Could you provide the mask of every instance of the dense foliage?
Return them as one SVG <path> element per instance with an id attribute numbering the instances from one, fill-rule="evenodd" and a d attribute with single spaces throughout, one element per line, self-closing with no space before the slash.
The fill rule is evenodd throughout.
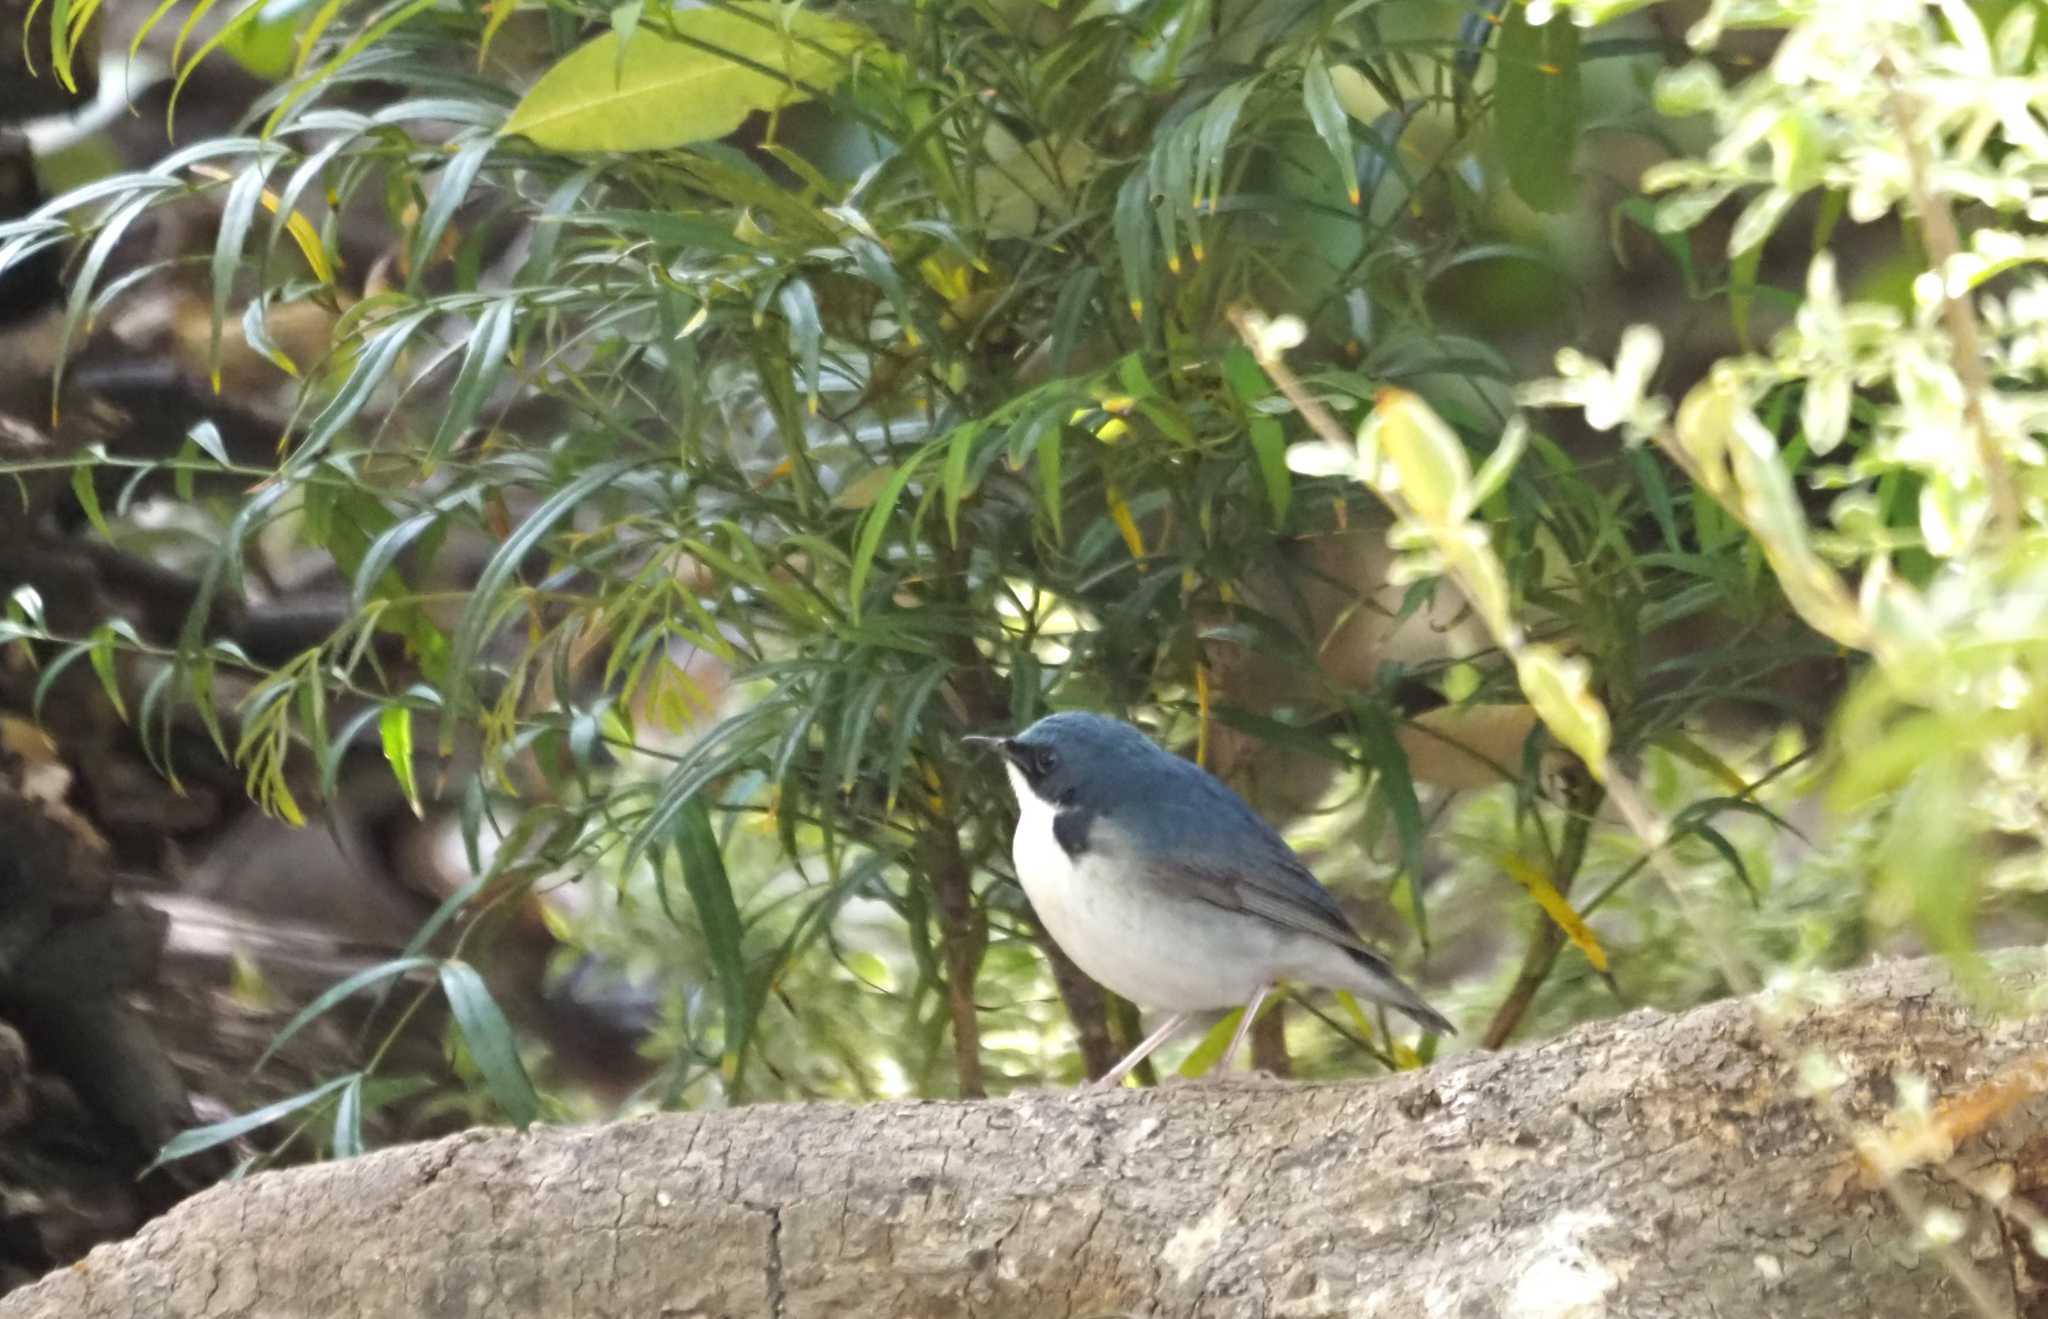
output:
<path id="1" fill-rule="evenodd" d="M 1397 961 L 1452 982 L 1442 999 L 1485 1041 L 1638 1002 L 1693 1002 L 1771 966 L 1839 963 L 1867 941 L 1865 859 L 1947 947 L 1966 948 L 1979 885 L 2028 883 L 1975 862 L 1985 832 L 2033 832 L 2039 289 L 2012 274 L 2040 256 L 2043 85 L 2030 6 L 1985 27 L 1964 4 L 1813 5 L 1741 18 L 1792 27 L 1767 67 L 1732 83 L 1640 16 L 1476 12 L 1455 3 L 856 3 L 840 7 L 401 3 L 308 11 L 273 0 L 241 10 L 184 67 L 218 43 L 277 77 L 243 135 L 195 142 L 147 173 L 103 178 L 0 230 L 0 263 L 67 247 L 72 329 L 108 313 L 138 275 L 104 278 L 129 227 L 171 205 L 212 205 L 213 342 L 239 337 L 301 380 L 287 446 L 273 469 L 239 465 L 203 429 L 173 466 L 257 483 L 232 497 L 185 489 L 218 535 L 208 589 L 243 591 L 252 560 L 317 550 L 353 593 L 350 625 L 282 666 L 256 665 L 193 618 L 138 719 L 238 696 L 216 729 L 259 800 L 290 819 L 314 812 L 345 747 L 380 746 L 408 797 L 457 816 L 476 879 L 444 909 L 467 932 L 544 880 L 590 890 L 569 937 L 673 993 L 650 1047 L 665 1063 L 648 1096 L 696 1104 L 767 1095 L 979 1092 L 1097 1071 L 1134 1022 L 1056 961 L 1007 874 L 1008 802 L 999 776 L 958 741 L 1075 705 L 1135 716 L 1279 813 Z M 1345 1071 L 1427 1058 L 1351 1005 L 1308 1002 L 1289 1039 L 1301 1067 Z M 448 963 L 440 980 L 490 1091 L 516 1117 L 536 1103 L 487 994 Z M 4 636 L 101 663 L 134 640 L 117 624 L 70 636 L 17 595 Z M 1835 767 L 1850 814 L 1813 848 L 1780 815 Z M 1657 298 L 1615 309 L 1571 293 L 1607 266 L 1606 237 Z M 318 359 L 292 359 L 272 324 L 311 305 L 332 324 Z M 1843 755 L 1812 754 L 1855 654 L 1878 660 L 1833 722 Z M 352 215 L 391 235 L 373 268 L 343 252 Z M 95 522 L 131 516 L 85 478 L 72 488 Z M 1446 774 L 1432 751 L 1465 740 L 1488 762 Z M 82 9 L 46 16 L 58 52 Z"/>

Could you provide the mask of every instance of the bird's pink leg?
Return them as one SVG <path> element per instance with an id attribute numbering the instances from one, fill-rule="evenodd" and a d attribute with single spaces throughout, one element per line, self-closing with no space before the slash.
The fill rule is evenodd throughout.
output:
<path id="1" fill-rule="evenodd" d="M 1109 1088 L 1118 1085 L 1133 1069 L 1184 1025 L 1190 1014 L 1179 1013 L 1171 1016 L 1124 1058 L 1093 1084 L 1094 1088 Z"/>

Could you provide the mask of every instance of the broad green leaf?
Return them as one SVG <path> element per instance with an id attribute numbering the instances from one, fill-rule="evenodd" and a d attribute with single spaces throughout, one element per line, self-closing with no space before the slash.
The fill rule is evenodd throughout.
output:
<path id="1" fill-rule="evenodd" d="M 1089 145 L 1077 140 L 1051 141 L 1040 139 L 1023 146 L 993 123 L 989 131 L 987 161 L 974 172 L 976 212 L 990 238 L 1012 238 L 1029 236 L 1046 220 L 1061 224 L 1073 215 L 1084 187 L 1100 172 L 1104 161 Z"/>
<path id="2" fill-rule="evenodd" d="M 622 50 L 620 34 L 608 31 L 566 56 L 537 81 L 506 120 L 503 133 L 527 137 L 541 147 L 561 151 L 657 151 L 724 137 L 754 111 L 780 108 L 830 90 L 849 69 L 848 55 L 869 43 L 870 35 L 859 26 L 801 9 L 785 10 L 764 0 L 737 0 L 721 7 L 677 10 L 670 21 L 674 38 L 643 29 Z"/>
<path id="3" fill-rule="evenodd" d="M 491 1095 L 516 1126 L 526 1127 L 538 1116 L 539 1099 L 526 1072 L 510 1025 L 475 968 L 457 959 L 441 963 L 440 976 L 443 990 L 457 1025 Z"/>
<path id="4" fill-rule="evenodd" d="M 1554 212 L 1564 210 L 1573 197 L 1571 167 L 1577 144 L 1581 119 L 1580 30 L 1569 13 L 1559 11 L 1540 27 L 1529 23 L 1524 4 L 1508 3 L 1496 49 L 1498 66 L 1494 123 L 1502 162 L 1515 193 L 1537 211 Z"/>

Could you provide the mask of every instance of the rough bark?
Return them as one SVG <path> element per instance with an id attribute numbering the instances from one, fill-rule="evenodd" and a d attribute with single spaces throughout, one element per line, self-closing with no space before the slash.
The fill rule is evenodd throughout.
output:
<path id="1" fill-rule="evenodd" d="M 86 1261 L 0 1301 L 0 1319 L 282 1319 L 289 1316 L 1031 1316 L 1715 1316 L 1965 1315 L 1962 1292 L 1816 1118 L 1743 1002 L 1673 1016 L 1640 1012 L 1534 1047 L 1462 1059 L 1372 1084 L 1189 1086 L 1099 1094 L 1032 1093 L 998 1101 L 778 1107 L 673 1115 L 592 1129 L 483 1132 L 216 1187 Z M 1844 976 L 1839 1000 L 1790 1024 L 1796 1047 L 1834 1057 L 1849 1079 L 1840 1092 L 1859 1118 L 1882 1119 L 1900 1075 L 1925 1077 L 1937 1099 L 1954 1099 L 2040 1053 L 2048 1018 L 1974 1013 L 1935 964 L 1904 961 Z M 1960 1249 L 2018 1315 L 2044 1307 L 2023 1237 L 1939 1174 L 1911 1172 L 1911 1190 L 1962 1215 Z M 2025 1100 L 1965 1142 L 1948 1167 L 2010 1177 L 2016 1197 L 2048 1197 L 2048 1103 Z M 1997 974 L 2026 1006 L 2048 994 L 2048 956 L 2002 960 Z"/>

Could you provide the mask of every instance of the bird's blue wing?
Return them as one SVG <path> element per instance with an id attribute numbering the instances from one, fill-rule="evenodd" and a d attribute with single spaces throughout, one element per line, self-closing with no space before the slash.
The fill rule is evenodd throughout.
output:
<path id="1" fill-rule="evenodd" d="M 1276 831 L 1227 785 L 1193 763 L 1177 758 L 1177 791 L 1148 799 L 1140 824 L 1135 807 L 1116 810 L 1116 826 L 1142 836 L 1142 851 L 1153 879 L 1164 887 L 1230 909 L 1257 915 L 1279 925 L 1314 934 L 1358 952 L 1378 957 L 1357 935 L 1332 894 L 1322 885 Z"/>

